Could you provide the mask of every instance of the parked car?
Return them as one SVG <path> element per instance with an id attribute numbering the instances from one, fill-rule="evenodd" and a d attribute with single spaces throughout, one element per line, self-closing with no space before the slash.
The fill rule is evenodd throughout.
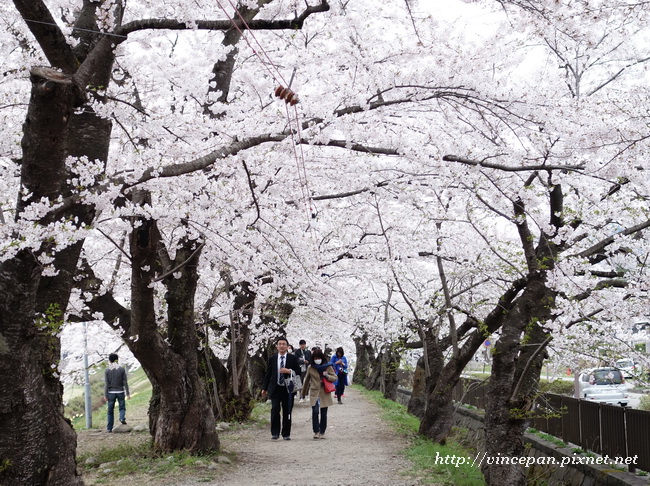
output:
<path id="1" fill-rule="evenodd" d="M 621 370 L 624 378 L 633 378 L 639 375 L 641 371 L 640 365 L 629 358 L 624 358 L 617 360 L 614 364 L 615 367 Z"/>
<path id="2" fill-rule="evenodd" d="M 622 372 L 618 368 L 612 367 L 604 367 L 585 370 L 578 376 L 579 392 L 579 398 L 587 400 L 615 405 L 627 406 L 629 398 L 626 390 L 624 378 Z"/>

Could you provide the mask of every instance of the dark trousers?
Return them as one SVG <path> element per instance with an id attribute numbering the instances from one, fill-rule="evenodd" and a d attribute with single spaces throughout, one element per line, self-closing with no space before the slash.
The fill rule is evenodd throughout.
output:
<path id="1" fill-rule="evenodd" d="M 107 412 L 107 430 L 112 431 L 114 423 L 114 411 L 115 401 L 118 400 L 119 418 L 120 421 L 125 421 L 125 413 L 126 409 L 125 402 L 125 393 L 124 392 L 120 393 L 108 393 Z"/>
<path id="2" fill-rule="evenodd" d="M 284 437 L 289 437 L 291 432 L 291 409 L 293 405 L 293 396 L 291 396 L 285 386 L 276 386 L 276 387 L 271 398 L 271 428 L 272 436 L 277 436 L 281 434 Z M 280 410 L 282 410 L 282 420 L 280 420 Z"/>
<path id="3" fill-rule="evenodd" d="M 339 401 L 342 396 L 343 396 L 346 383 L 347 375 L 346 373 L 341 373 L 336 376 L 338 376 L 338 380 L 336 386 L 335 395 Z"/>
<path id="4" fill-rule="evenodd" d="M 313 432 L 316 433 L 324 434 L 326 430 L 327 426 L 327 417 L 328 407 L 321 408 L 319 399 L 312 408 L 312 420 Z M 320 421 L 319 418 L 319 411 L 320 413 Z"/>

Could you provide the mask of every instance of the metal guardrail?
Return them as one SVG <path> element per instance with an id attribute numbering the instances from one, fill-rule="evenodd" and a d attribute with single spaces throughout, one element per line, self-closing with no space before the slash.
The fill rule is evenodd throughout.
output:
<path id="1" fill-rule="evenodd" d="M 597 403 L 560 395 L 546 393 L 540 395 L 536 401 L 535 408 L 537 416 L 530 421 L 530 426 L 587 450 L 604 456 L 628 458 L 636 457 L 634 464 L 629 464 L 629 470 L 634 471 L 635 467 L 650 472 L 650 412 L 612 405 Z M 486 389 L 483 382 L 465 379 L 460 381 L 454 390 L 453 400 L 481 409 L 485 409 Z"/>

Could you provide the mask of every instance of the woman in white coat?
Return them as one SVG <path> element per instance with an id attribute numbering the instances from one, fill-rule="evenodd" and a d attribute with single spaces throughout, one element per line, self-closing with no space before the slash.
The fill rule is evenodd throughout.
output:
<path id="1" fill-rule="evenodd" d="M 311 363 L 306 372 L 303 388 L 310 397 L 310 404 L 312 407 L 312 423 L 314 434 L 314 439 L 323 438 L 327 427 L 327 415 L 328 407 L 334 403 L 330 392 L 326 392 L 324 388 L 323 379 L 332 383 L 336 381 L 337 377 L 331 364 L 325 357 L 321 349 L 313 350 Z"/>

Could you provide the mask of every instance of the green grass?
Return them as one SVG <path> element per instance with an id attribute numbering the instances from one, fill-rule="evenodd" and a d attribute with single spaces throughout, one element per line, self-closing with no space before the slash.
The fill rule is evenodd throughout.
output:
<path id="1" fill-rule="evenodd" d="M 185 451 L 178 451 L 170 453 L 160 453 L 153 448 L 150 440 L 137 445 L 122 444 L 96 452 L 82 455 L 78 457 L 78 464 L 86 471 L 91 471 L 98 466 L 85 464 L 85 460 L 92 455 L 101 466 L 97 474 L 96 484 L 114 484 L 116 479 L 133 474 L 145 474 L 149 477 L 164 479 L 171 475 L 186 474 L 190 475 L 202 473 L 210 476 L 204 469 L 205 465 L 215 460 L 218 456 L 224 454 L 216 453 L 199 456 L 191 454 Z M 207 476 L 208 481 L 214 479 Z M 160 484 L 165 484 L 162 480 Z"/>
<path id="2" fill-rule="evenodd" d="M 412 474 L 429 484 L 456 486 L 478 486 L 486 484 L 479 468 L 468 464 L 461 464 L 457 467 L 453 464 L 441 464 L 441 458 L 449 458 L 448 463 L 454 458 L 473 458 L 477 453 L 461 444 L 461 440 L 466 431 L 456 428 L 452 431 L 452 436 L 448 438 L 445 445 L 436 444 L 427 438 L 418 434 L 420 422 L 418 418 L 408 413 L 403 405 L 384 398 L 380 392 L 369 391 L 359 386 L 353 385 L 357 390 L 380 406 L 383 412 L 383 418 L 388 422 L 400 433 L 410 438 L 410 446 L 403 452 L 413 464 Z"/>

